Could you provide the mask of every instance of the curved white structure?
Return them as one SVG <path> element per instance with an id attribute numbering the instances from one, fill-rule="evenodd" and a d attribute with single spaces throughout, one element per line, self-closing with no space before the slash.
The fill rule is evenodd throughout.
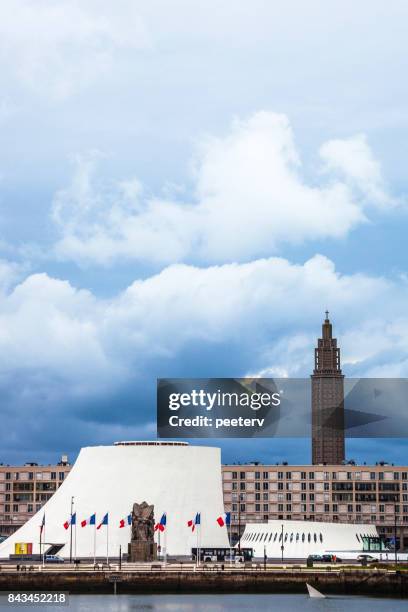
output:
<path id="1" fill-rule="evenodd" d="M 277 559 L 281 558 L 282 532 L 283 527 L 284 558 L 291 559 L 304 559 L 313 554 L 321 555 L 330 553 L 343 558 L 355 558 L 363 552 L 363 538 L 368 537 L 379 538 L 376 526 L 367 524 L 349 524 L 305 521 L 287 520 L 272 520 L 266 523 L 257 523 L 247 524 L 240 543 L 241 547 L 253 549 L 255 557 L 263 557 L 265 551 L 268 558 Z"/>
<path id="2" fill-rule="evenodd" d="M 65 481 L 43 508 L 15 533 L 0 545 L 0 558 L 6 558 L 14 552 L 16 542 L 33 543 L 33 554 L 40 554 L 40 526 L 45 512 L 45 551 L 53 544 L 64 544 L 58 554 L 69 559 L 70 549 L 70 529 L 64 529 L 64 522 L 69 519 L 72 495 L 78 524 L 73 529 L 72 547 L 73 557 L 81 558 L 94 556 L 94 534 L 96 534 L 96 557 L 106 557 L 108 544 L 109 555 L 118 557 L 120 545 L 125 553 L 130 539 L 130 527 L 119 528 L 120 519 L 124 519 L 131 511 L 133 503 L 145 501 L 154 505 L 155 521 L 159 521 L 162 514 L 167 512 L 167 524 L 165 532 L 161 534 L 161 546 L 166 545 L 168 555 L 191 555 L 191 548 L 197 546 L 197 530 L 202 546 L 229 547 L 226 527 L 220 527 L 215 520 L 224 513 L 221 473 L 221 454 L 219 448 L 189 445 L 181 442 L 124 442 L 111 446 L 87 447 L 82 449 L 75 464 Z M 95 513 L 97 526 L 108 511 L 110 524 L 97 530 L 91 524 L 81 528 L 80 522 Z M 192 532 L 186 523 L 201 512 L 201 527 Z"/>

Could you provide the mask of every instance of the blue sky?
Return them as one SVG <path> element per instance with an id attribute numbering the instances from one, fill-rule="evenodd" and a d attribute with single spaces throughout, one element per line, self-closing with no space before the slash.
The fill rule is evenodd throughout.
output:
<path id="1" fill-rule="evenodd" d="M 74 456 L 81 445 L 155 437 L 155 385 L 157 377 L 273 375 L 308 376 L 313 366 L 313 350 L 325 308 L 329 308 L 342 349 L 344 372 L 350 376 L 408 376 L 406 140 L 408 132 L 406 2 L 324 1 L 273 3 L 259 0 L 214 2 L 108 1 L 4 1 L 0 8 L 0 379 L 2 439 L 0 461 L 54 461 L 62 451 Z M 235 441 L 223 442 L 224 460 L 310 461 L 308 441 Z M 406 461 L 406 441 L 353 441 L 348 443 L 347 455 L 360 461 Z"/>

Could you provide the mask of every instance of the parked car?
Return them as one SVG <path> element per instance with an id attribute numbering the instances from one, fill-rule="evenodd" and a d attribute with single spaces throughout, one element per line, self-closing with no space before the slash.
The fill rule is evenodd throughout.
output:
<path id="1" fill-rule="evenodd" d="M 363 562 L 364 560 L 368 563 L 371 563 L 379 561 L 374 557 L 372 555 L 366 554 L 361 554 L 359 555 L 358 555 L 357 559 L 359 562 Z"/>
<path id="2" fill-rule="evenodd" d="M 323 561 L 323 557 L 320 555 L 314 554 L 312 554 L 308 556 L 308 559 L 314 562 L 321 562 Z"/>
<path id="3" fill-rule="evenodd" d="M 45 558 L 45 562 L 48 563 L 64 563 L 64 559 L 61 557 L 57 555 L 46 555 Z"/>
<path id="4" fill-rule="evenodd" d="M 322 556 L 322 560 L 323 562 L 334 563 L 341 563 L 342 561 L 342 559 L 336 555 L 328 554 L 326 554 Z"/>
<path id="5" fill-rule="evenodd" d="M 314 562 L 323 563 L 329 563 L 342 562 L 342 559 L 334 555 L 328 554 L 321 555 L 313 554 L 314 555 L 309 555 L 308 559 Z"/>

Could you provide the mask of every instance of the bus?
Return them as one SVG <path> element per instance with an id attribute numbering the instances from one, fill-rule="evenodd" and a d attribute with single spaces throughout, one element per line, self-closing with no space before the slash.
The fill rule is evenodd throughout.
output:
<path id="1" fill-rule="evenodd" d="M 200 553 L 199 558 L 199 562 L 223 562 L 232 560 L 233 563 L 242 562 L 250 562 L 253 558 L 253 548 L 243 548 L 239 551 L 235 548 L 204 547 L 199 549 Z M 195 562 L 197 559 L 197 548 L 192 548 L 192 558 Z"/>

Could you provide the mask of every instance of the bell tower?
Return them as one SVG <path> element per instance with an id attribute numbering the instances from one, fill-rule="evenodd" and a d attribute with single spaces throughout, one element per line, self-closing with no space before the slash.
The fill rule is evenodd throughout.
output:
<path id="1" fill-rule="evenodd" d="M 326 316 L 322 326 L 322 337 L 318 339 L 317 346 L 315 350 L 315 364 L 312 376 L 312 464 L 340 465 L 345 458 L 344 421 L 344 377 L 341 370 L 340 357 L 340 350 L 337 345 L 337 339 L 332 336 L 332 325 L 329 319 L 329 314 L 326 310 Z"/>

